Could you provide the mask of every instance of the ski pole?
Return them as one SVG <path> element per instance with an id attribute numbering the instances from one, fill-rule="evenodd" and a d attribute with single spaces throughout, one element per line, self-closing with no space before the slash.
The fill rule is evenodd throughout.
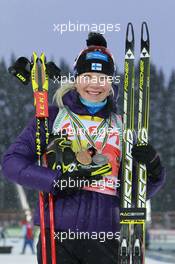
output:
<path id="1" fill-rule="evenodd" d="M 25 86 L 32 80 L 32 85 L 34 96 L 34 105 L 36 109 L 36 146 L 37 162 L 39 166 L 47 166 L 47 158 L 46 153 L 44 153 L 41 160 L 41 147 L 40 134 L 41 122 L 44 122 L 45 138 L 46 146 L 49 140 L 48 119 L 48 77 L 53 80 L 60 80 L 61 74 L 60 75 L 61 70 L 51 61 L 46 63 L 46 59 L 44 53 L 41 54 L 40 58 L 38 58 L 36 53 L 33 51 L 32 64 L 28 59 L 24 57 L 18 58 L 14 64 L 8 68 L 9 73 L 18 78 Z M 45 231 L 44 212 L 44 193 L 40 191 L 39 195 L 40 213 L 40 223 L 42 248 L 42 252 L 43 264 L 47 264 L 46 243 Z M 54 202 L 53 195 L 49 193 L 49 206 L 50 228 L 51 250 L 52 264 L 56 264 L 56 257 L 54 233 Z M 39 86 L 39 72 L 41 75 L 42 85 Z M 41 71 L 38 70 L 40 65 Z"/>
<path id="2" fill-rule="evenodd" d="M 49 208 L 50 226 L 50 232 L 51 246 L 51 250 L 52 264 L 56 264 L 56 259 L 55 242 L 54 235 L 55 230 L 54 219 L 54 201 L 53 196 L 50 192 L 49 194 Z M 40 57 L 41 64 L 42 80 L 42 85 L 43 91 L 48 91 L 48 76 L 45 63 L 46 61 L 44 53 L 42 53 Z M 48 124 L 48 118 L 46 118 L 45 121 L 45 134 L 47 135 L 46 138 L 46 144 L 48 144 L 49 137 Z M 46 165 L 47 163 L 47 157 L 45 152 L 44 157 L 46 160 Z M 47 109 L 48 107 L 48 99 L 47 101 Z"/>
<path id="3" fill-rule="evenodd" d="M 48 143 L 49 138 L 48 123 L 48 77 L 45 64 L 45 56 L 43 52 L 38 60 L 37 54 L 33 51 L 32 61 L 31 78 L 34 95 L 34 105 L 36 109 L 36 146 L 37 162 L 39 166 L 42 166 L 42 161 L 41 156 L 42 158 L 41 147 L 41 122 L 44 121 L 45 134 L 46 146 Z M 47 264 L 47 253 L 46 240 L 45 229 L 44 206 L 44 193 L 39 191 L 39 197 L 40 219 L 40 230 L 41 234 L 42 254 L 42 260 L 43 264 Z M 51 248 L 52 264 L 56 264 L 55 239 L 54 241 L 54 218 L 53 201 L 53 197 L 50 193 L 49 198 L 49 202 L 50 222 Z M 42 87 L 39 88 L 38 72 L 39 66 L 38 68 L 40 62 L 41 66 L 42 82 Z"/>

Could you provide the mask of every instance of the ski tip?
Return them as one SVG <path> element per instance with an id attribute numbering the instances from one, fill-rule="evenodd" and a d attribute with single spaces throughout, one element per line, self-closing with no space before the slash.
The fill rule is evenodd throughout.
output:
<path id="1" fill-rule="evenodd" d="M 144 49 L 146 49 L 149 54 L 150 44 L 149 33 L 148 26 L 146 21 L 143 21 L 141 27 L 141 51 Z"/>
<path id="2" fill-rule="evenodd" d="M 126 39 L 127 41 L 132 42 L 134 41 L 134 30 L 133 25 L 130 21 L 127 25 L 126 35 Z"/>
<path id="3" fill-rule="evenodd" d="M 147 26 L 147 22 L 145 21 L 143 21 L 142 24 L 143 25 Z"/>
<path id="4" fill-rule="evenodd" d="M 149 41 L 149 33 L 148 26 L 146 21 L 144 21 L 143 23 L 142 21 L 141 30 L 141 39 L 144 41 Z"/>
<path id="5" fill-rule="evenodd" d="M 130 21 L 127 25 L 126 36 L 126 45 L 125 52 L 126 54 L 128 49 L 129 51 L 129 48 L 132 52 L 133 54 L 134 50 L 134 30 L 133 25 Z"/>
<path id="6" fill-rule="evenodd" d="M 133 26 L 132 22 L 128 22 L 128 27 L 129 25 Z"/>

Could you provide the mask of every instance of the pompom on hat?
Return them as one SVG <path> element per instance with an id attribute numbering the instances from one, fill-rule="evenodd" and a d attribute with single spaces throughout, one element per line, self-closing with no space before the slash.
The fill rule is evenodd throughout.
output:
<path id="1" fill-rule="evenodd" d="M 81 74 L 87 72 L 96 72 L 105 74 L 109 76 L 113 76 L 115 71 L 115 66 L 113 57 L 109 50 L 107 48 L 107 43 L 105 39 L 102 34 L 94 32 L 90 32 L 86 41 L 87 45 L 87 48 L 81 51 L 77 58 L 75 59 L 74 68 L 74 76 L 76 77 Z"/>

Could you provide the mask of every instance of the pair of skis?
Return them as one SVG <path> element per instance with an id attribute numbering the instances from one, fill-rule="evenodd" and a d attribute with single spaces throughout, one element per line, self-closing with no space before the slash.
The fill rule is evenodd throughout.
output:
<path id="1" fill-rule="evenodd" d="M 123 124 L 123 137 L 122 170 L 121 193 L 120 224 L 121 223 L 119 254 L 119 264 L 145 264 L 145 231 L 146 209 L 146 199 L 147 177 L 146 165 L 142 164 L 138 164 L 136 170 L 137 179 L 137 183 L 134 187 L 133 183 L 136 179 L 133 180 L 133 160 L 131 152 L 134 142 L 135 129 L 134 122 L 135 111 L 134 110 L 135 88 L 134 46 L 135 45 L 134 36 L 134 31 L 132 23 L 128 23 L 126 34 L 125 59 L 124 74 L 124 101 Z M 139 83 L 138 118 L 138 123 L 137 144 L 142 145 L 146 145 L 148 141 L 149 104 L 150 84 L 150 45 L 148 27 L 145 21 L 143 22 L 141 28 L 141 51 L 139 65 Z"/>

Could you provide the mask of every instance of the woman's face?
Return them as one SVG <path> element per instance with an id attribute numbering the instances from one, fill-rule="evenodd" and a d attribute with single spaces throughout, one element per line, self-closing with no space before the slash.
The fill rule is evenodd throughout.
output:
<path id="1" fill-rule="evenodd" d="M 77 90 L 81 97 L 87 100 L 94 102 L 99 102 L 105 100 L 107 96 L 108 96 L 111 89 L 111 83 L 110 76 L 107 76 L 107 75 L 95 72 L 87 72 L 77 76 L 75 86 Z"/>

